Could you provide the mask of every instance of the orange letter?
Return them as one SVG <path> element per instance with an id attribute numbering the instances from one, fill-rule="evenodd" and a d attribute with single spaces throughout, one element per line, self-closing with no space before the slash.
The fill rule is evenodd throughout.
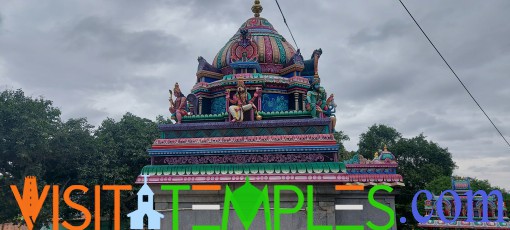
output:
<path id="1" fill-rule="evenodd" d="M 104 185 L 102 190 L 113 190 L 114 192 L 114 230 L 120 230 L 120 191 L 123 190 L 132 190 L 132 186 L 130 185 Z"/>
<path id="2" fill-rule="evenodd" d="M 96 230 L 100 230 L 100 219 L 101 221 L 100 215 L 101 217 L 100 208 L 100 185 L 96 185 L 95 188 L 95 209 L 94 214 L 94 229 Z"/>
<path id="3" fill-rule="evenodd" d="M 54 185 L 53 188 L 53 219 L 52 217 L 53 223 L 53 230 L 59 230 L 59 187 L 58 185 Z"/>
<path id="4" fill-rule="evenodd" d="M 71 186 L 65 190 L 64 195 L 64 202 L 70 207 L 75 209 L 83 213 L 84 215 L 84 219 L 85 219 L 82 225 L 78 226 L 74 226 L 65 221 L 62 224 L 63 227 L 72 230 L 82 230 L 86 228 L 90 224 L 91 220 L 91 215 L 88 209 L 87 209 L 83 206 L 73 202 L 70 197 L 72 191 L 75 190 L 80 190 L 84 193 L 88 192 L 88 188 L 82 185 L 73 185 Z"/>
<path id="5" fill-rule="evenodd" d="M 12 185 L 10 186 L 13 193 L 21 211 L 21 212 L 29 230 L 32 230 L 35 222 L 45 200 L 49 190 L 50 186 L 46 185 L 43 190 L 40 197 L 39 195 L 37 186 L 36 177 L 32 176 L 25 177 L 23 192 L 23 196 L 22 198 L 16 185 Z"/>

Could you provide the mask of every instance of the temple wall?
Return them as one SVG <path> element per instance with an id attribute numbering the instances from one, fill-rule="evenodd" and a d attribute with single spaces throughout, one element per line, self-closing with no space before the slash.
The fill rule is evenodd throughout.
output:
<path id="1" fill-rule="evenodd" d="M 313 202 L 314 206 L 313 215 L 315 225 L 325 225 L 329 226 L 340 225 L 365 225 L 368 220 L 378 225 L 382 225 L 386 224 L 389 218 L 386 213 L 371 206 L 368 201 L 368 190 L 362 191 L 334 191 L 334 184 L 322 184 L 318 185 L 314 185 L 314 198 Z M 179 229 L 191 230 L 193 225 L 221 225 L 225 188 L 223 184 L 221 191 L 179 191 Z M 171 191 L 161 191 L 160 185 L 150 185 L 151 189 L 155 192 L 154 199 L 155 205 L 155 209 L 162 213 L 165 217 L 162 221 L 161 229 L 172 229 L 172 195 Z M 294 184 L 303 191 L 304 201 L 300 211 L 294 214 L 285 214 L 281 216 L 281 230 L 289 229 L 290 230 L 307 229 L 307 202 L 306 185 L 300 184 Z M 395 210 L 395 191 L 391 195 L 381 190 L 375 197 L 377 201 Z M 296 206 L 297 198 L 294 192 L 282 191 L 281 198 L 281 207 L 290 208 Z M 230 207 L 229 221 L 228 228 L 233 230 L 244 229 L 239 219 L 231 206 Z M 261 206 L 257 215 L 250 228 L 260 230 L 265 229 L 265 223 L 263 207 Z M 215 211 L 201 211 L 191 210 L 192 204 L 220 204 L 221 210 Z M 335 211 L 335 204 L 352 204 L 363 205 L 363 210 L 359 211 Z M 273 205 L 274 198 L 273 186 L 268 186 L 271 214 L 271 220 L 274 224 Z M 230 184 L 232 191 L 243 184 Z M 396 230 L 396 224 L 391 228 Z M 253 184 L 260 189 L 263 187 Z"/>

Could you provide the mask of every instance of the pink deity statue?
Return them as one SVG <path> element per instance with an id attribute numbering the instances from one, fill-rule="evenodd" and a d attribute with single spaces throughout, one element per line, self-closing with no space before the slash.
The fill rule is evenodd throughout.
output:
<path id="1" fill-rule="evenodd" d="M 230 122 L 240 122 L 244 120 L 244 112 L 248 111 L 253 109 L 253 110 L 257 111 L 257 108 L 254 103 L 255 99 L 259 97 L 261 93 L 261 89 L 257 89 L 253 97 L 247 91 L 246 87 L 243 81 L 238 81 L 237 86 L 237 91 L 235 95 L 231 99 L 230 93 L 227 89 L 226 98 L 229 101 L 230 105 L 228 109 L 230 114 L 233 118 Z"/>
<path id="2" fill-rule="evenodd" d="M 187 99 L 181 91 L 178 83 L 176 83 L 174 87 L 173 94 L 176 98 L 174 102 L 174 100 L 172 100 L 172 93 L 170 90 L 170 96 L 169 100 L 170 104 L 169 110 L 172 115 L 171 116 L 172 119 L 176 120 L 177 124 L 180 124 L 182 120 L 182 117 L 187 115 L 188 113 L 186 107 L 187 109 Z"/>

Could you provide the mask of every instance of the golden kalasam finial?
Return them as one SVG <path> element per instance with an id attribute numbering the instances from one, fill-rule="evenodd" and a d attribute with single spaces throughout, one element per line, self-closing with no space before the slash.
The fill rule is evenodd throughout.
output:
<path id="1" fill-rule="evenodd" d="M 388 150 L 387 149 L 387 145 L 385 143 L 384 147 L 384 151 L 387 152 Z"/>
<path id="2" fill-rule="evenodd" d="M 259 0 L 255 0 L 254 3 L 254 4 L 251 9 L 254 14 L 255 17 L 259 17 L 261 12 L 263 11 L 263 7 L 261 5 Z"/>

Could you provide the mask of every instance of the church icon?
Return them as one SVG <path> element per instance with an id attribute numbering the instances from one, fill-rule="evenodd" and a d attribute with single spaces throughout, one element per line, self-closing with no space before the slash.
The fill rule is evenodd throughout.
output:
<path id="1" fill-rule="evenodd" d="M 144 175 L 144 184 L 138 192 L 137 194 L 138 198 L 138 209 L 132 212 L 127 215 L 130 219 L 130 229 L 144 229 L 144 217 L 147 216 L 148 220 L 148 224 L 147 229 L 160 229 L 161 220 L 164 216 L 164 215 L 154 210 L 153 197 L 154 194 L 147 184 L 147 179 L 148 175 Z"/>

